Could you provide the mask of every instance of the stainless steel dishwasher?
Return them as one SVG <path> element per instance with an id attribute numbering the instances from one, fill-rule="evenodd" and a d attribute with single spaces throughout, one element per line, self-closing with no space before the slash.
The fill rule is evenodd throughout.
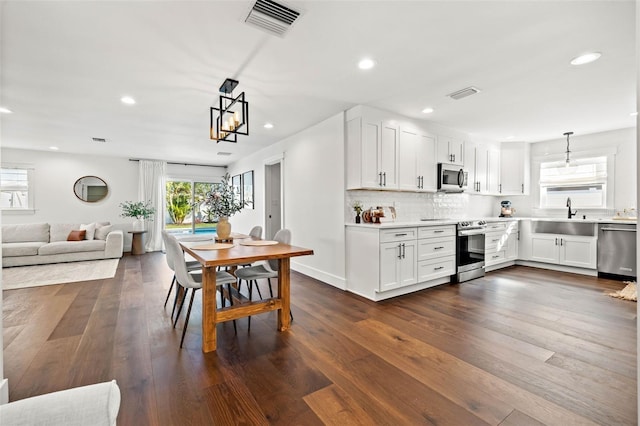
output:
<path id="1" fill-rule="evenodd" d="M 597 266 L 598 274 L 616 275 L 623 277 L 631 277 L 635 278 L 637 276 L 636 259 L 636 224 L 599 224 L 598 229 L 597 254 Z"/>

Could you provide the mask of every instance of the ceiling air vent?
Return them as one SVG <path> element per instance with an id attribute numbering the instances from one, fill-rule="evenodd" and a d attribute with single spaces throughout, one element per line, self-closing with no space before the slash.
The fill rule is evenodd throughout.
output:
<path id="1" fill-rule="evenodd" d="M 106 142 L 106 139 L 105 138 L 101 138 L 93 137 L 92 140 L 93 142 L 97 142 L 104 143 Z"/>
<path id="2" fill-rule="evenodd" d="M 452 98 L 453 99 L 458 100 L 463 98 L 480 92 L 481 91 L 477 88 L 472 86 L 471 87 L 465 88 L 447 95 L 447 96 Z"/>
<path id="3" fill-rule="evenodd" d="M 283 37 L 294 22 L 300 15 L 300 13 L 287 7 L 270 0 L 257 0 L 245 20 L 246 23 L 259 28 L 271 34 Z"/>

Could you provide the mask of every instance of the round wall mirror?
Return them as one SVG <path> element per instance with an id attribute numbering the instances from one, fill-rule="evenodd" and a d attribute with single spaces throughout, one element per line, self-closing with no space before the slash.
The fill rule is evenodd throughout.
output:
<path id="1" fill-rule="evenodd" d="M 105 198 L 108 193 L 108 186 L 104 180 L 95 176 L 84 176 L 77 180 L 74 185 L 74 192 L 77 198 L 86 202 L 96 202 Z"/>

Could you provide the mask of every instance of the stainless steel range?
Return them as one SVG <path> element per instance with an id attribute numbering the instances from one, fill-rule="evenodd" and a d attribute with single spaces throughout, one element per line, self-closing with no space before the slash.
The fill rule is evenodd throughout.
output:
<path id="1" fill-rule="evenodd" d="M 457 268 L 456 281 L 461 282 L 484 276 L 485 274 L 485 244 L 486 222 L 483 220 L 475 221 L 462 221 L 457 224 L 457 241 L 456 258 Z"/>

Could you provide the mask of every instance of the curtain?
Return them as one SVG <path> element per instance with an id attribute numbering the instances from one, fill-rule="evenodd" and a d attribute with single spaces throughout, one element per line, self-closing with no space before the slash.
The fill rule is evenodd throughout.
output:
<path id="1" fill-rule="evenodd" d="M 165 180 L 167 163 L 163 161 L 139 160 L 139 188 L 138 195 L 140 200 L 144 202 L 150 202 L 155 209 L 155 214 L 152 221 L 147 224 L 147 230 L 145 248 L 146 251 L 157 251 L 162 250 L 162 246 L 163 212 L 163 204 L 165 188 Z"/>

